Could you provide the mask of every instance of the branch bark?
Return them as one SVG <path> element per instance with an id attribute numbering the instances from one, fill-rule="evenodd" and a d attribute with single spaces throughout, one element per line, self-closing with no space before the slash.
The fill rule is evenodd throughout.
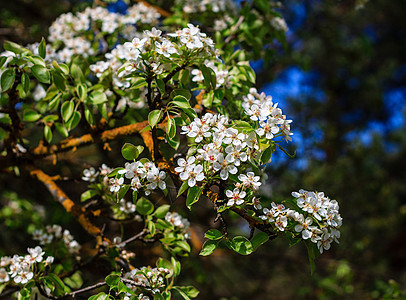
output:
<path id="1" fill-rule="evenodd" d="M 61 204 L 65 209 L 69 213 L 76 218 L 82 227 L 90 234 L 101 238 L 102 232 L 99 227 L 98 227 L 91 222 L 85 209 L 79 205 L 75 204 L 59 187 L 50 176 L 46 174 L 41 170 L 31 166 L 28 166 L 27 168 L 31 176 L 37 179 L 42 182 L 57 202 Z"/>

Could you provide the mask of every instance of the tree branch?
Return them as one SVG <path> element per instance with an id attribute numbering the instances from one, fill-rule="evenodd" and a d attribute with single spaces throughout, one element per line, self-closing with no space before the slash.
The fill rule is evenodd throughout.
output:
<path id="1" fill-rule="evenodd" d="M 28 166 L 27 169 L 32 177 L 37 179 L 42 182 L 57 202 L 61 204 L 65 209 L 69 213 L 77 219 L 80 224 L 89 234 L 101 237 L 102 231 L 89 220 L 87 212 L 83 207 L 74 203 L 56 184 L 49 175 L 46 174 L 41 170 L 31 166 Z"/>

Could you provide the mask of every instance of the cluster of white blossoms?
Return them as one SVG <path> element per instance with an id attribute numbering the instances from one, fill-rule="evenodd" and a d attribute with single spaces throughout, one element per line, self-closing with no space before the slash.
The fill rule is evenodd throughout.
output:
<path id="1" fill-rule="evenodd" d="M 209 11 L 216 13 L 223 12 L 231 9 L 235 9 L 235 7 L 236 7 L 234 2 L 229 0 L 181 0 L 177 2 L 182 5 L 183 9 L 183 12 L 188 13 L 199 13 Z"/>
<path id="2" fill-rule="evenodd" d="M 78 242 L 74 239 L 69 230 L 65 229 L 64 231 L 60 225 L 47 225 L 45 229 L 38 229 L 33 232 L 33 239 L 39 241 L 40 245 L 48 245 L 57 242 L 62 241 L 65 246 L 71 254 L 78 254 L 80 250 L 80 246 Z"/>
<path id="3" fill-rule="evenodd" d="M 206 67 L 207 67 L 211 68 L 214 72 L 216 76 L 216 88 L 223 87 L 221 86 L 228 87 L 229 87 L 231 83 L 232 77 L 229 73 L 228 69 L 227 71 L 225 65 L 219 61 L 211 60 L 206 60 L 204 63 Z M 204 81 L 204 77 L 202 71 L 199 69 L 193 69 L 191 72 L 192 76 L 193 74 L 192 81 L 196 82 L 201 83 Z"/>
<path id="4" fill-rule="evenodd" d="M 142 268 L 137 268 L 130 271 L 124 274 L 124 278 L 131 280 L 139 286 L 142 286 L 142 288 L 153 292 L 153 293 L 161 291 L 159 289 L 165 285 L 165 277 L 169 274 L 169 270 L 165 268 L 159 267 L 161 268 L 141 267 Z M 126 284 L 129 288 L 136 292 L 137 287 L 133 284 Z"/>
<path id="5" fill-rule="evenodd" d="M 138 3 L 128 8 L 127 14 L 122 14 L 110 12 L 105 8 L 101 7 L 92 8 L 88 7 L 83 11 L 75 14 L 69 13 L 63 14 L 57 18 L 49 28 L 49 41 L 53 43 L 52 47 L 47 48 L 48 59 L 64 62 L 69 61 L 73 55 L 78 54 L 86 57 L 94 55 L 101 51 L 106 51 L 107 44 L 104 40 L 104 44 L 100 42 L 103 36 L 118 31 L 118 34 L 128 39 L 133 37 L 136 31 L 135 25 L 139 23 L 152 25 L 156 25 L 159 21 L 160 15 L 157 10 L 152 7 L 144 5 L 143 3 Z M 92 31 L 91 39 L 97 41 L 97 46 L 93 47 L 92 43 L 84 37 L 83 32 Z M 65 45 L 59 50 L 61 44 Z"/>
<path id="6" fill-rule="evenodd" d="M 145 195 L 150 195 L 152 191 L 158 187 L 162 190 L 166 190 L 166 182 L 165 184 L 166 173 L 158 168 L 154 163 L 149 161 L 144 163 L 140 161 L 130 163 L 126 163 L 124 168 L 120 169 L 118 172 L 118 176 L 110 179 L 110 192 L 118 192 L 123 184 L 125 178 L 130 180 L 130 185 L 131 189 L 135 191 L 144 190 Z"/>
<path id="7" fill-rule="evenodd" d="M 119 209 L 122 213 L 126 214 L 130 214 L 135 213 L 136 209 L 136 205 L 134 203 L 124 200 L 126 199 L 121 199 L 119 202 Z"/>
<path id="8" fill-rule="evenodd" d="M 334 241 L 338 243 L 338 238 L 340 238 L 340 233 L 339 229 L 342 224 L 342 218 L 339 213 L 339 206 L 337 200 L 331 200 L 321 192 L 309 192 L 301 189 L 299 192 L 292 192 L 292 196 L 296 198 L 296 203 L 303 213 L 287 208 L 282 204 L 276 204 L 273 202 L 270 209 L 266 208 L 262 209 L 264 214 L 260 218 L 275 225 L 278 230 L 283 231 L 290 225 L 295 225 L 294 230 L 299 233 L 304 240 L 310 239 L 312 243 L 316 243 L 321 253 L 325 250 L 329 249 L 332 242 Z"/>
<path id="9" fill-rule="evenodd" d="M 105 56 L 107 60 L 105 62 L 100 61 L 95 64 L 90 66 L 91 71 L 98 77 L 102 77 L 106 72 L 111 71 L 113 75 L 113 84 L 120 88 L 129 88 L 131 78 L 126 79 L 124 78 L 131 74 L 152 73 L 158 75 L 170 71 L 171 65 L 167 63 L 168 58 L 176 63 L 181 63 L 183 56 L 193 57 L 193 59 L 202 59 L 206 57 L 214 57 L 215 51 L 213 40 L 204 33 L 201 33 L 199 28 L 189 23 L 187 27 L 173 33 L 169 33 L 163 36 L 162 31 L 155 28 L 147 30 L 130 41 L 118 46 Z"/>
<path id="10" fill-rule="evenodd" d="M 223 180 L 227 180 L 230 174 L 234 175 L 238 173 L 238 169 L 246 169 L 247 165 L 242 164 L 248 160 L 257 159 L 260 152 L 257 137 L 255 131 L 245 134 L 232 127 L 226 116 L 207 113 L 201 118 L 196 118 L 188 125 L 182 127 L 182 134 L 186 134 L 189 138 L 194 138 L 197 148 L 197 153 L 188 157 L 186 160 L 182 158 L 178 159 L 178 167 L 174 170 L 180 174 L 180 180 L 188 182 L 189 187 L 193 187 L 199 182 L 204 181 L 206 177 L 211 178 L 217 175 Z"/>
<path id="11" fill-rule="evenodd" d="M 283 136 L 286 141 L 291 141 L 293 133 L 291 131 L 290 126 L 291 120 L 286 119 L 286 115 L 283 115 L 282 110 L 277 107 L 278 103 L 273 104 L 272 96 L 266 96 L 265 93 L 258 93 L 255 88 L 251 88 L 248 95 L 244 96 L 242 106 L 246 115 L 249 116 L 252 121 L 259 121 L 259 127 L 255 132 L 260 136 L 264 136 L 271 141 L 274 137 Z"/>
<path id="12" fill-rule="evenodd" d="M 286 19 L 284 19 L 280 17 L 275 17 L 271 19 L 271 24 L 276 30 L 280 31 L 287 32 L 289 29 L 285 20 Z"/>
<path id="13" fill-rule="evenodd" d="M 226 15 L 221 18 L 214 21 L 214 28 L 212 28 L 216 31 L 221 31 L 225 29 L 230 27 L 233 21 L 233 19 L 228 15 Z"/>
<path id="14" fill-rule="evenodd" d="M 165 216 L 165 220 L 172 224 L 175 228 L 180 229 L 183 233 L 185 238 L 188 239 L 190 238 L 190 233 L 189 226 L 190 228 L 190 223 L 188 219 L 184 218 L 179 214 L 176 212 L 167 212 L 167 214 Z"/>
<path id="15" fill-rule="evenodd" d="M 25 284 L 33 278 L 35 270 L 39 270 L 33 266 L 40 263 L 49 264 L 53 263 L 54 259 L 52 256 L 48 256 L 45 260 L 44 257 L 45 253 L 40 246 L 36 247 L 27 249 L 28 254 L 23 256 L 15 255 L 12 257 L 7 256 L 1 257 L 0 262 L 0 283 L 5 283 L 9 282 L 12 277 L 14 282 L 18 284 Z"/>

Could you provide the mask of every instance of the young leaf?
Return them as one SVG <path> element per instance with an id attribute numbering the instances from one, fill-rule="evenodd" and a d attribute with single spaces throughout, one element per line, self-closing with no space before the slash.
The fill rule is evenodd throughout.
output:
<path id="1" fill-rule="evenodd" d="M 203 244 L 203 245 L 202 249 L 199 254 L 199 255 L 203 256 L 207 256 L 213 253 L 214 251 L 217 247 L 219 242 L 218 241 L 208 240 Z"/>
<path id="2" fill-rule="evenodd" d="M 51 128 L 47 125 L 45 125 L 44 130 L 44 136 L 47 142 L 50 143 L 51 143 L 52 139 L 52 132 Z"/>
<path id="3" fill-rule="evenodd" d="M 148 116 L 148 121 L 150 125 L 152 128 L 158 123 L 162 116 L 162 111 L 160 110 L 154 110 L 150 112 Z"/>
<path id="4" fill-rule="evenodd" d="M 202 188 L 197 186 L 192 186 L 194 187 L 189 188 L 188 195 L 187 194 L 186 204 L 189 209 L 191 209 L 191 206 L 198 201 L 202 192 Z"/>
<path id="5" fill-rule="evenodd" d="M 176 133 L 176 126 L 175 121 L 171 118 L 169 116 L 168 120 L 166 132 L 168 137 L 171 139 L 173 139 L 175 137 Z"/>
<path id="6" fill-rule="evenodd" d="M 80 112 L 76 111 L 75 111 L 72 116 L 65 124 L 68 130 L 72 130 L 73 129 L 79 124 L 81 117 L 81 116 Z"/>
<path id="7" fill-rule="evenodd" d="M 23 116 L 23 120 L 27 122 L 34 122 L 40 119 L 41 118 L 41 114 L 40 114 L 35 111 L 31 109 L 27 109 L 26 111 L 25 109 Z"/>
<path id="8" fill-rule="evenodd" d="M 230 245 L 233 250 L 238 253 L 243 255 L 247 255 L 253 252 L 253 248 L 251 242 L 246 238 L 242 236 L 236 236 L 238 237 L 234 237 Z"/>
<path id="9" fill-rule="evenodd" d="M 165 204 L 161 206 L 156 209 L 153 215 L 154 217 L 159 218 L 161 219 L 165 217 L 169 210 L 170 206 L 170 205 Z"/>
<path id="10" fill-rule="evenodd" d="M 130 143 L 125 143 L 121 149 L 122 155 L 126 160 L 133 160 L 137 159 L 140 153 L 139 154 L 139 149 L 141 148 L 138 148 L 134 145 Z"/>
<path id="11" fill-rule="evenodd" d="M 269 240 L 269 236 L 265 233 L 263 232 L 259 232 L 251 239 L 251 243 L 254 251 L 261 245 L 268 241 Z"/>
<path id="12" fill-rule="evenodd" d="M 61 114 L 64 121 L 67 122 L 71 117 L 74 111 L 74 103 L 71 99 L 71 101 L 67 101 L 62 104 L 61 109 Z"/>
<path id="13" fill-rule="evenodd" d="M 161 95 L 164 95 L 165 93 L 165 84 L 162 79 L 156 78 L 156 81 L 155 79 L 157 87 Z"/>
<path id="14" fill-rule="evenodd" d="M 179 95 L 175 97 L 174 98 L 172 102 L 174 105 L 180 108 L 191 108 L 189 101 L 183 96 Z"/>
<path id="15" fill-rule="evenodd" d="M 15 70 L 16 69 L 12 68 L 4 71 L 1 75 L 1 88 L 2 92 L 4 92 L 11 88 L 14 82 L 15 78 Z"/>
<path id="16" fill-rule="evenodd" d="M 181 186 L 178 192 L 177 197 L 179 197 L 185 190 L 186 192 L 186 190 L 189 186 L 187 181 L 185 181 Z"/>
<path id="17" fill-rule="evenodd" d="M 43 58 L 47 57 L 46 56 L 46 45 L 45 40 L 42 36 L 42 39 L 39 45 L 38 50 L 39 55 Z"/>
<path id="18" fill-rule="evenodd" d="M 210 240 L 218 240 L 222 238 L 223 236 L 223 235 L 219 230 L 215 229 L 211 229 L 205 233 L 205 237 L 209 239 Z"/>
<path id="19" fill-rule="evenodd" d="M 142 197 L 137 201 L 136 206 L 136 211 L 141 214 L 144 215 L 148 215 L 152 213 L 154 209 L 154 206 L 151 201 L 143 197 Z"/>
<path id="20" fill-rule="evenodd" d="M 95 104 L 100 104 L 108 101 L 107 97 L 104 92 L 97 90 L 91 93 L 89 97 L 90 103 Z"/>
<path id="21" fill-rule="evenodd" d="M 24 72 L 21 77 L 21 81 L 24 92 L 27 94 L 30 88 L 30 82 L 29 75 Z"/>
<path id="22" fill-rule="evenodd" d="M 180 144 L 180 139 L 178 135 L 176 135 L 172 138 L 168 137 L 168 143 L 173 149 L 177 150 Z"/>
<path id="23" fill-rule="evenodd" d="M 37 78 L 39 82 L 44 83 L 50 83 L 50 74 L 49 70 L 45 67 L 41 65 L 37 64 L 38 65 L 34 65 L 31 69 L 33 75 Z"/>

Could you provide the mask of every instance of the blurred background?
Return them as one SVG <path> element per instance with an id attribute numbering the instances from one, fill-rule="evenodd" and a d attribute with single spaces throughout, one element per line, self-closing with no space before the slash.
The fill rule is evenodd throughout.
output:
<path id="1" fill-rule="evenodd" d="M 304 1 L 286 0 L 280 10 L 288 25 L 287 47 L 279 47 L 268 65 L 262 60 L 252 61 L 251 65 L 257 72 L 257 88 L 272 96 L 292 121 L 293 141 L 286 146 L 290 153 L 296 152 L 296 157 L 292 159 L 277 151 L 267 169 L 269 185 L 262 193 L 273 202 L 288 198 L 291 192 L 300 189 L 324 191 L 328 196 L 339 201 L 343 224 L 340 242 L 318 258 L 315 273 L 311 276 L 305 245 L 288 248 L 288 241 L 281 239 L 268 243 L 247 258 L 226 250 L 216 252 L 212 257 L 202 258 L 195 253 L 183 266 L 181 282 L 193 284 L 201 291 L 200 299 L 405 299 L 406 279 L 406 124 L 406 43 L 405 0 L 344 1 L 314 0 Z M 78 10 L 86 4 L 82 1 L 41 0 L 2 1 L 0 8 L 0 43 L 7 39 L 24 44 L 38 41 L 47 34 L 47 29 L 54 19 L 63 12 Z M 27 217 L 32 224 L 38 223 L 43 214 L 49 222 L 70 223 L 69 215 L 64 217 L 56 204 L 51 209 L 57 212 L 51 217 L 38 209 L 34 215 L 30 197 L 40 197 L 44 190 L 22 191 L 18 194 L 6 190 L 14 183 L 6 182 L 2 176 L 1 189 L 0 227 L 1 233 L 9 226 L 24 226 Z M 0 251 L 0 255 L 12 254 L 15 249 L 24 249 L 25 237 L 8 236 L 2 233 Z M 208 219 L 206 213 L 195 211 L 191 222 L 210 225 L 214 218 Z M 170 11 L 170 1 L 154 1 L 161 5 Z M 202 236 L 205 228 L 196 228 L 196 232 Z M 7 204 L 19 199 L 13 207 Z M 244 225 L 235 227 L 245 231 Z"/>

